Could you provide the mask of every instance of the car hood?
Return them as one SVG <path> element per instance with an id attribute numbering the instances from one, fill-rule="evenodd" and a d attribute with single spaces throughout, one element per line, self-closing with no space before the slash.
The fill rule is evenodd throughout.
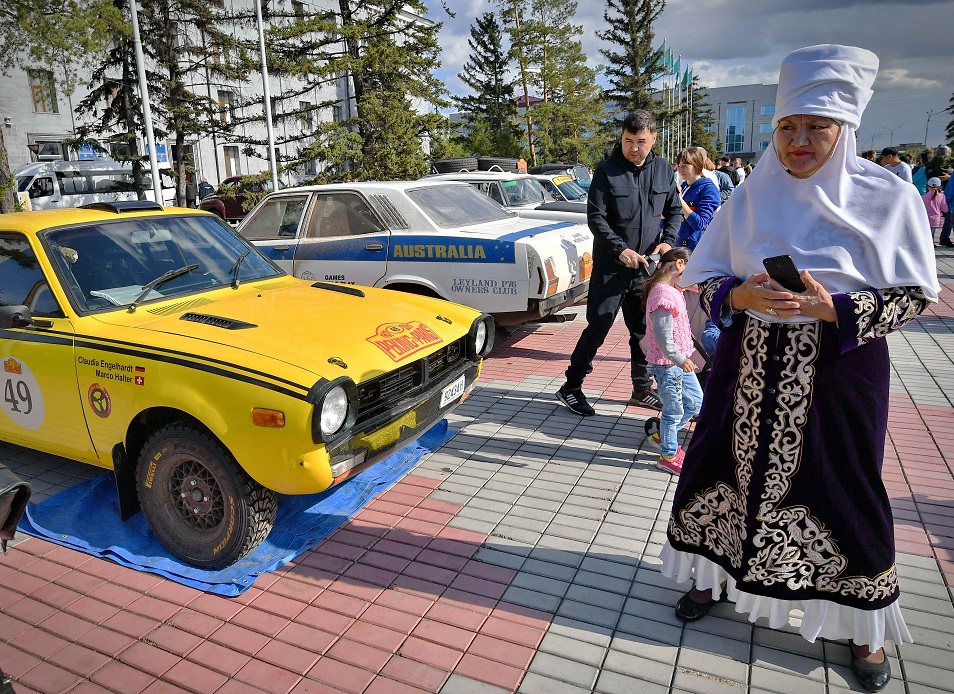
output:
<path id="1" fill-rule="evenodd" d="M 293 280 L 280 280 L 276 288 L 257 289 L 251 285 L 211 292 L 192 301 L 155 302 L 141 306 L 137 312 L 120 311 L 96 316 L 103 322 L 155 333 L 152 337 L 139 335 L 135 341 L 145 345 L 167 346 L 182 351 L 229 360 L 264 371 L 299 369 L 330 378 L 346 375 L 359 382 L 412 361 L 465 335 L 480 312 L 449 302 L 390 291 Z"/>

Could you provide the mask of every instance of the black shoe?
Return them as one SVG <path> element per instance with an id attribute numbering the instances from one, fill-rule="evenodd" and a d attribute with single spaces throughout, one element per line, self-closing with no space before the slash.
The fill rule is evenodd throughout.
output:
<path id="1" fill-rule="evenodd" d="M 857 657 L 849 645 L 851 652 L 851 667 L 852 671 L 863 688 L 870 692 L 877 692 L 883 689 L 891 679 L 891 672 L 890 663 L 885 652 L 883 663 L 871 663 Z"/>
<path id="2" fill-rule="evenodd" d="M 556 393 L 557 399 L 567 407 L 571 411 L 578 415 L 586 417 L 595 415 L 595 411 L 588 403 L 582 390 L 578 388 L 574 389 L 568 389 L 564 386 L 559 389 Z"/>
<path id="3" fill-rule="evenodd" d="M 659 411 L 662 409 L 662 403 L 657 391 L 654 389 L 646 389 L 644 390 L 634 390 L 628 404 L 635 405 Z"/>
<path id="4" fill-rule="evenodd" d="M 721 601 L 713 599 L 705 603 L 701 603 L 697 602 L 690 597 L 690 591 L 683 595 L 677 603 L 675 609 L 676 616 L 683 622 L 694 622 L 706 616 L 715 604 Z"/>
<path id="5" fill-rule="evenodd" d="M 941 246 L 946 247 L 954 247 L 954 242 L 950 241 L 942 241 L 937 245 Z"/>

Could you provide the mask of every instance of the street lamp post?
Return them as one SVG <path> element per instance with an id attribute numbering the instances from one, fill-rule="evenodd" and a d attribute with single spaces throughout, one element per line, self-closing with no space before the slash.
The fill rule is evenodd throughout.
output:
<path id="1" fill-rule="evenodd" d="M 893 148 L 893 134 L 896 130 L 900 128 L 901 127 L 900 125 L 893 128 L 888 128 L 885 126 L 883 126 L 883 129 L 888 130 L 890 133 L 890 142 L 889 146 Z"/>
<path id="2" fill-rule="evenodd" d="M 927 112 L 927 119 L 925 128 L 924 143 L 925 149 L 928 145 L 928 130 L 931 117 L 937 113 L 932 109 Z"/>

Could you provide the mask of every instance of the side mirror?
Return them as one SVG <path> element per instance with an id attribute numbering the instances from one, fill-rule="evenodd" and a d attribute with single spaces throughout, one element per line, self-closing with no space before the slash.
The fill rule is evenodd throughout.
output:
<path id="1" fill-rule="evenodd" d="M 27 327 L 33 323 L 31 313 L 28 307 L 24 305 L 5 305 L 0 307 L 0 329 L 19 328 Z"/>

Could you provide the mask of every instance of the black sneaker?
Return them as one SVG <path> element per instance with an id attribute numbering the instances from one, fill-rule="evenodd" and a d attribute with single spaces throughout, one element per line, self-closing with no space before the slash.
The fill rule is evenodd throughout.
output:
<path id="1" fill-rule="evenodd" d="M 662 409 L 662 403 L 657 391 L 654 389 L 647 389 L 645 390 L 634 390 L 628 404 L 635 405 L 659 411 Z"/>
<path id="2" fill-rule="evenodd" d="M 583 392 L 581 389 L 568 389 L 564 386 L 559 389 L 556 393 L 557 399 L 567 407 L 571 411 L 581 416 L 587 417 L 595 415 L 595 410 L 589 405 Z"/>

